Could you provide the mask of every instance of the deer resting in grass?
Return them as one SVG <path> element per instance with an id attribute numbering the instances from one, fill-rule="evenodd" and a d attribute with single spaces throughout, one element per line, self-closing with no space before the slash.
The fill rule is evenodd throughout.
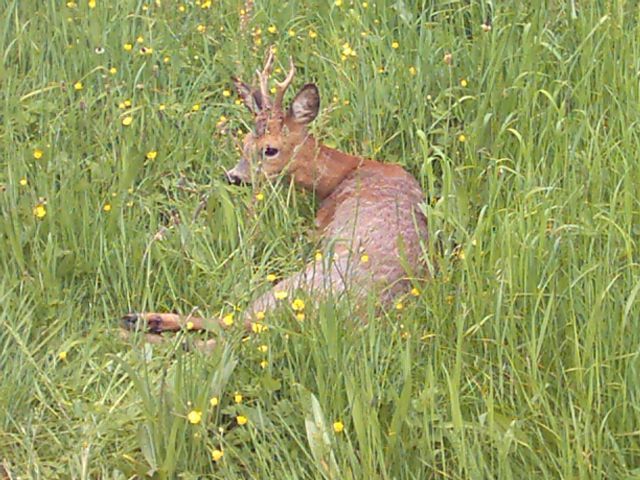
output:
<path id="1" fill-rule="evenodd" d="M 245 325 L 249 328 L 267 312 L 277 306 L 276 291 L 292 293 L 297 288 L 319 297 L 330 295 L 335 298 L 348 290 L 356 301 L 372 293 L 378 296 L 383 304 L 410 288 L 410 277 L 426 272 L 420 242 L 427 240 L 427 222 L 418 205 L 425 200 L 420 186 L 414 177 L 398 165 L 386 164 L 345 153 L 321 144 L 309 132 L 307 127 L 318 115 L 320 102 L 318 88 L 310 83 L 303 86 L 293 99 L 288 109 L 283 109 L 283 98 L 294 77 L 295 67 L 292 60 L 288 74 L 283 82 L 277 82 L 274 101 L 268 94 L 268 81 L 274 62 L 274 52 L 270 52 L 262 71 L 257 72 L 259 87 L 255 89 L 234 77 L 234 83 L 245 105 L 254 114 L 255 128 L 245 139 L 240 162 L 225 175 L 231 184 L 250 184 L 252 179 L 262 175 L 269 179 L 281 176 L 289 177 L 297 186 L 314 192 L 320 203 L 316 218 L 316 227 L 323 241 L 324 256 L 318 256 L 301 271 L 279 282 L 269 291 L 255 299 L 243 314 Z M 204 319 L 173 314 L 142 313 L 125 315 L 123 324 L 131 330 L 141 321 L 149 332 L 179 331 L 188 323 L 191 330 L 205 329 Z"/>

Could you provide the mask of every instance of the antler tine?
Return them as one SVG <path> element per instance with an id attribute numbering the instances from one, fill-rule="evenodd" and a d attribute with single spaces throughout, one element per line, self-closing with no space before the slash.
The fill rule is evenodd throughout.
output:
<path id="1" fill-rule="evenodd" d="M 262 72 L 256 71 L 259 81 L 261 94 L 266 107 L 270 102 L 268 87 L 268 81 L 273 66 L 274 58 L 274 52 L 273 47 L 271 47 L 264 66 Z"/>
<path id="2" fill-rule="evenodd" d="M 277 91 L 276 96 L 274 108 L 278 109 L 282 109 L 282 103 L 285 93 L 287 89 L 291 84 L 295 74 L 295 66 L 292 56 L 289 60 L 290 65 L 290 69 L 287 76 L 283 82 L 276 82 Z"/>

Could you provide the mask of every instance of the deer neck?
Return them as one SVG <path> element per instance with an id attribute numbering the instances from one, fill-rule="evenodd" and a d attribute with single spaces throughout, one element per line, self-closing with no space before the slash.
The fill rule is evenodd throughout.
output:
<path id="1" fill-rule="evenodd" d="M 361 166 L 365 162 L 363 158 L 345 153 L 317 142 L 312 136 L 308 136 L 306 140 L 299 146 L 295 163 L 297 167 L 290 172 L 297 186 L 313 191 L 321 200 L 329 196 L 342 181 L 352 172 Z"/>

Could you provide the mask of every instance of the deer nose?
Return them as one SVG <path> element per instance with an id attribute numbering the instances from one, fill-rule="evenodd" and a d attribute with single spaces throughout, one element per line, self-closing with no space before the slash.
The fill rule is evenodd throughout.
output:
<path id="1" fill-rule="evenodd" d="M 244 185 L 245 183 L 241 178 L 237 176 L 232 172 L 226 172 L 223 174 L 223 178 L 228 184 L 240 186 L 240 185 Z"/>

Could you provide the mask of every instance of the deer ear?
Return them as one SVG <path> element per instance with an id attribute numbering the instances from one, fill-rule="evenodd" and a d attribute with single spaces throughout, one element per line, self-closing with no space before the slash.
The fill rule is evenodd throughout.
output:
<path id="1" fill-rule="evenodd" d="M 297 93 L 289 108 L 288 115 L 291 118 L 297 123 L 307 125 L 315 119 L 319 111 L 320 99 L 318 89 L 315 84 L 307 84 Z"/>
<path id="2" fill-rule="evenodd" d="M 246 107 L 254 114 L 258 114 L 262 110 L 264 103 L 260 91 L 251 88 L 249 85 L 235 77 L 231 77 L 237 91 Z"/>

